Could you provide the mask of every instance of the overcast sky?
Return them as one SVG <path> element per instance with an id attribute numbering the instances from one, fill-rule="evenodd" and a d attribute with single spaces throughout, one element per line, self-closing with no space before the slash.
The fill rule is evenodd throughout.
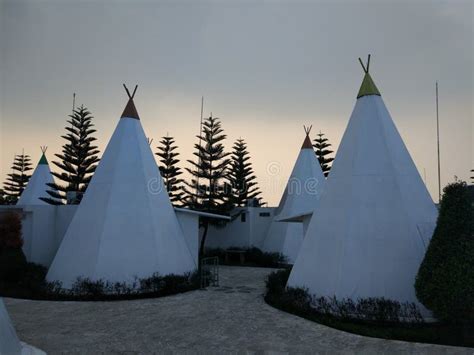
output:
<path id="1" fill-rule="evenodd" d="M 277 205 L 304 138 L 303 125 L 313 125 L 312 139 L 319 130 L 325 132 L 336 151 L 350 115 L 364 74 L 356 58 L 372 54 L 371 73 L 413 158 L 433 197 L 437 201 L 435 99 L 435 80 L 440 82 L 440 98 L 442 185 L 453 180 L 455 175 L 467 180 L 473 164 L 473 80 L 473 6 L 471 1 L 420 1 L 416 2 L 360 1 L 153 1 L 0 1 L 0 113 L 1 128 L 0 177 L 3 182 L 15 153 L 24 151 L 31 155 L 35 164 L 41 154 L 39 146 L 48 145 L 48 157 L 50 161 L 60 152 L 66 119 L 71 109 L 73 92 L 77 92 L 77 103 L 86 105 L 94 115 L 99 148 L 103 151 L 117 123 L 127 99 L 121 84 L 139 85 L 135 101 L 147 136 L 154 138 L 153 149 L 160 137 L 168 133 L 176 138 L 184 167 L 188 166 L 199 125 L 201 94 L 205 97 L 204 113 L 220 117 L 228 137 L 226 147 L 230 149 L 233 141 L 240 137 L 246 139 L 265 201 Z"/>

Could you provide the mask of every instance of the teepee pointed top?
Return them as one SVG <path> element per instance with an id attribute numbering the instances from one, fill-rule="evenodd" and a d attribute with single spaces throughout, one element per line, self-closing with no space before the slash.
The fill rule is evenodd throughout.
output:
<path id="1" fill-rule="evenodd" d="M 40 148 L 42 152 L 42 155 L 38 164 L 41 165 L 48 165 L 48 162 L 45 155 L 47 148 L 47 146 L 41 146 Z"/>
<path id="2" fill-rule="evenodd" d="M 306 127 L 307 126 L 303 126 L 306 134 L 303 144 L 301 148 L 302 149 L 313 149 L 313 147 L 311 141 L 309 137 L 309 134 L 311 130 L 312 126 Z"/>
<path id="3" fill-rule="evenodd" d="M 359 61 L 364 71 L 365 75 L 358 94 L 357 97 L 358 98 L 369 95 L 376 95 L 381 96 L 381 95 L 378 89 L 372 79 L 369 73 L 370 61 L 371 56 L 369 53 L 366 66 L 365 67 L 360 57 Z"/>
<path id="4" fill-rule="evenodd" d="M 138 119 L 139 121 L 139 116 L 135 106 L 134 103 L 133 99 L 137 90 L 138 86 L 137 84 L 132 94 L 130 94 L 130 92 L 126 86 L 127 85 L 123 84 L 124 87 L 129 99 L 125 108 L 121 116 L 121 118 L 129 118 Z"/>

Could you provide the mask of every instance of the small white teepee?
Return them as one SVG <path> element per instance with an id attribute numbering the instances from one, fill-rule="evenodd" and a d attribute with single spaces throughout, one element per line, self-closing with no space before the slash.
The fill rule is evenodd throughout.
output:
<path id="1" fill-rule="evenodd" d="M 294 263 L 304 236 L 303 223 L 294 223 L 282 222 L 282 220 L 287 220 L 294 216 L 309 215 L 317 208 L 318 201 L 325 182 L 325 178 L 309 137 L 311 127 L 305 128 L 306 136 L 278 207 L 274 215 L 273 219 L 263 243 L 262 250 L 268 252 L 277 252 L 281 253 L 287 257 L 289 263 Z"/>
<path id="2" fill-rule="evenodd" d="M 0 297 L 0 354 L 13 354 L 21 354 L 22 348 L 21 344 L 17 336 L 14 328 L 11 322 L 11 320 L 4 305 L 3 301 Z"/>
<path id="3" fill-rule="evenodd" d="M 51 173 L 48 162 L 45 155 L 46 149 L 48 147 L 41 147 L 42 152 L 42 156 L 29 181 L 26 187 L 22 193 L 18 202 L 17 201 L 17 205 L 46 205 L 47 203 L 41 200 L 40 201 L 40 197 L 47 197 L 46 190 L 51 188 L 46 185 L 48 183 L 54 183 L 54 179 Z"/>
<path id="4" fill-rule="evenodd" d="M 358 95 L 356 104 L 343 137 L 320 200 L 318 211 L 312 218 L 302 246 L 288 281 L 288 286 L 308 288 L 311 293 L 321 296 L 353 299 L 373 297 L 381 297 L 402 302 L 417 302 L 414 287 L 415 277 L 434 229 L 437 216 L 436 208 L 387 110 L 380 94 L 369 73 L 369 63 L 364 68 L 365 76 Z M 426 315 L 425 308 L 419 307 Z"/>
<path id="5" fill-rule="evenodd" d="M 115 282 L 131 282 L 136 277 L 141 278 L 148 277 L 155 273 L 163 275 L 174 274 L 182 274 L 193 271 L 196 267 L 164 185 L 157 165 L 140 122 L 133 100 L 136 89 L 132 95 L 126 90 L 129 96 L 129 100 L 91 181 L 55 257 L 47 275 L 47 280 L 59 280 L 65 288 L 69 288 L 78 277 Z"/>

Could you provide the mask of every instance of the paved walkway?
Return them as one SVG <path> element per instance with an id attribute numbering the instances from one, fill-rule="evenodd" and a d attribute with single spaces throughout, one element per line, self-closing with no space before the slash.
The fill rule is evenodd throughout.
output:
<path id="1" fill-rule="evenodd" d="M 221 267 L 221 287 L 202 291 L 195 291 L 173 296 L 155 299 L 113 302 L 49 302 L 6 299 L 5 302 L 21 339 L 51 354 L 70 352 L 79 353 L 119 353 L 146 354 L 156 352 L 207 353 L 333 353 L 384 354 L 401 353 L 450 354 L 474 354 L 474 349 L 459 348 L 376 339 L 354 335 L 323 326 L 277 310 L 267 305 L 263 300 L 264 280 L 271 269 L 234 267 Z"/>

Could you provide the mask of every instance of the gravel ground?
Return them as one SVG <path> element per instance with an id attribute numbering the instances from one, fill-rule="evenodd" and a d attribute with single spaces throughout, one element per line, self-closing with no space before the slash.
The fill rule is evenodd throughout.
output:
<path id="1" fill-rule="evenodd" d="M 310 353 L 382 354 L 405 353 L 444 354 L 474 354 L 474 349 L 461 348 L 376 339 L 351 334 L 326 327 L 280 311 L 266 304 L 263 299 L 265 277 L 273 269 L 238 267 L 220 267 L 220 287 L 196 291 L 162 298 L 132 301 L 106 302 L 53 302 L 4 299 L 19 336 L 22 340 L 51 354 L 68 353 L 93 354 L 98 353 L 125 353 L 129 354 L 170 353 Z"/>

